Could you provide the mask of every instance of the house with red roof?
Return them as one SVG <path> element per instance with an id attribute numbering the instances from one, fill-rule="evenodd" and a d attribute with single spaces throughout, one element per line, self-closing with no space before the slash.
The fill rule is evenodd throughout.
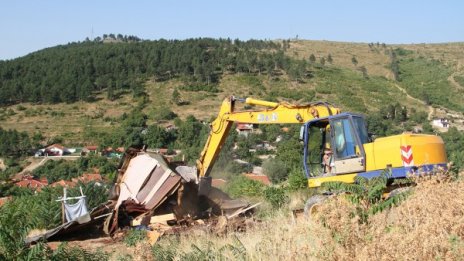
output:
<path id="1" fill-rule="evenodd" d="M 71 152 L 66 148 L 60 144 L 55 143 L 45 148 L 44 152 L 45 156 L 62 156 L 65 154 L 67 154 Z"/>
<path id="2" fill-rule="evenodd" d="M 98 173 L 85 173 L 80 176 L 81 177 L 75 178 L 73 178 L 72 181 L 73 182 L 77 184 L 79 182 L 85 183 L 94 182 L 101 182 L 102 180 L 102 176 Z"/>
<path id="3" fill-rule="evenodd" d="M 82 148 L 81 152 L 81 156 L 83 156 L 91 154 L 97 154 L 98 148 L 98 146 L 94 145 L 90 145 L 88 146 L 84 146 L 86 147 Z"/>
<path id="4" fill-rule="evenodd" d="M 23 188 L 28 188 L 33 190 L 40 191 L 41 189 L 42 188 L 48 185 L 48 181 L 46 182 L 34 179 L 25 179 L 15 183 L 16 186 Z"/>
<path id="5" fill-rule="evenodd" d="M 63 187 L 70 188 L 76 186 L 76 183 L 72 181 L 67 181 L 62 179 L 62 180 L 55 182 L 49 185 L 52 187 Z"/>
<path id="6" fill-rule="evenodd" d="M 271 185 L 271 181 L 270 180 L 266 175 L 250 173 L 246 173 L 248 174 L 242 174 L 246 177 L 252 180 L 258 181 L 259 182 L 265 185 Z"/>
<path id="7" fill-rule="evenodd" d="M 4 205 L 7 201 L 11 200 L 13 198 L 10 196 L 6 197 L 4 197 L 0 198 L 0 207 Z"/>
<path id="8" fill-rule="evenodd" d="M 250 132 L 251 134 L 253 131 L 253 124 L 247 123 L 237 123 L 237 125 L 236 130 L 239 135 L 248 136 Z"/>
<path id="9" fill-rule="evenodd" d="M 210 184 L 214 187 L 219 188 L 223 188 L 225 186 L 226 182 L 226 180 L 222 179 L 217 179 L 213 178 L 212 180 L 212 184 Z"/>

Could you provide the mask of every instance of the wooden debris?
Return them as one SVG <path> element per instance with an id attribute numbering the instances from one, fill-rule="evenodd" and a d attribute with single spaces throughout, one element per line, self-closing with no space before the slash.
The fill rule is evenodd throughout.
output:
<path id="1" fill-rule="evenodd" d="M 153 231 L 147 231 L 147 239 L 149 244 L 153 246 L 159 239 L 164 233 L 163 232 Z"/>
<path id="2" fill-rule="evenodd" d="M 172 213 L 168 214 L 161 215 L 153 216 L 150 219 L 150 224 L 158 223 L 167 224 L 168 221 L 175 220 L 176 218 L 174 214 Z M 141 225 L 143 218 L 143 216 L 141 216 L 131 221 L 131 226 L 136 226 Z"/>
<path id="3" fill-rule="evenodd" d="M 237 210 L 237 211 L 230 215 L 226 215 L 227 219 L 230 219 L 241 214 L 246 212 L 247 211 L 256 207 L 262 203 L 260 202 L 258 203 L 257 203 L 246 208 L 242 208 Z"/>

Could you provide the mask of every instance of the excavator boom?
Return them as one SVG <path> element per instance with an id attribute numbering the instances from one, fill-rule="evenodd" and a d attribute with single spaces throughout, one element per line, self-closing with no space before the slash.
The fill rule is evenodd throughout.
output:
<path id="1" fill-rule="evenodd" d="M 211 124 L 211 128 L 209 136 L 200 157 L 197 161 L 198 176 L 201 178 L 208 177 L 212 167 L 223 145 L 234 122 L 240 122 L 254 124 L 303 124 L 308 121 L 321 117 L 326 117 L 340 113 L 339 109 L 328 103 L 324 102 L 318 102 L 301 105 L 296 105 L 283 102 L 273 102 L 249 98 L 243 99 L 239 99 L 232 96 L 224 100 L 222 104 L 217 118 Z M 243 100 L 246 104 L 267 107 L 261 110 L 239 111 L 235 111 L 235 102 Z"/>

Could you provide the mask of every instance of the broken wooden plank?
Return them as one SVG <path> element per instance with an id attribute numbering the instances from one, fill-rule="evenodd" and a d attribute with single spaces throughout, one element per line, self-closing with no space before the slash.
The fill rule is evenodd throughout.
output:
<path id="1" fill-rule="evenodd" d="M 150 224 L 158 223 L 167 224 L 167 221 L 174 220 L 176 219 L 175 215 L 172 213 L 168 214 L 152 216 L 150 219 Z M 132 220 L 130 224 L 132 226 L 136 226 L 141 225 L 144 215 L 142 215 Z"/>
<path id="2" fill-rule="evenodd" d="M 152 216 L 150 220 L 150 224 L 159 223 L 166 223 L 167 221 L 174 220 L 176 219 L 175 215 L 172 213 L 168 214 L 161 215 L 153 216 Z"/>

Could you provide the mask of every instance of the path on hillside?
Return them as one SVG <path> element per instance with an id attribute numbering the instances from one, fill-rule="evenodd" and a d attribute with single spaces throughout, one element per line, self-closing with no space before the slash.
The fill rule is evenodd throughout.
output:
<path id="1" fill-rule="evenodd" d="M 27 160 L 31 163 L 21 171 L 20 174 L 23 174 L 28 172 L 30 173 L 37 168 L 43 165 L 49 160 L 58 160 L 62 159 L 67 160 L 76 160 L 81 157 L 79 156 L 55 156 L 51 157 L 31 157 Z"/>
<path id="2" fill-rule="evenodd" d="M 39 159 L 37 158 L 32 158 L 34 157 L 30 158 L 27 160 L 31 163 L 21 171 L 20 174 L 23 174 L 28 172 L 30 173 L 37 168 L 45 164 L 46 161 L 48 161 L 48 158 Z"/>
<path id="3" fill-rule="evenodd" d="M 402 87 L 396 83 L 394 84 L 404 95 L 405 93 L 406 97 L 410 99 L 418 102 L 426 106 L 427 106 L 428 110 L 428 115 L 427 117 L 429 121 L 432 120 L 432 115 L 434 111 L 433 107 L 429 105 L 426 104 L 426 102 L 412 96 Z"/>

